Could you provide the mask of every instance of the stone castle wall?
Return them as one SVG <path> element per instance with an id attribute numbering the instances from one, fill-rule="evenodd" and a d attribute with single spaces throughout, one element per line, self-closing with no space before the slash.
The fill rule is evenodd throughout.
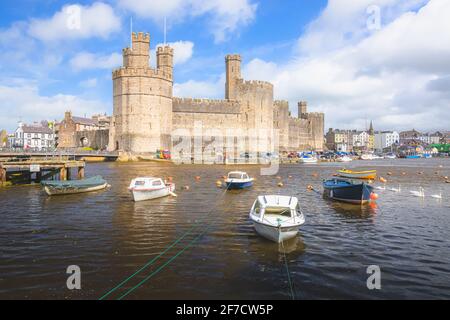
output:
<path id="1" fill-rule="evenodd" d="M 204 130 L 213 129 L 220 131 L 222 136 L 228 135 L 231 128 L 235 139 L 239 140 L 240 134 L 244 135 L 251 131 L 256 132 L 260 130 L 271 132 L 265 142 L 261 136 L 247 138 L 244 147 L 237 148 L 244 151 L 257 144 L 274 145 L 273 134 L 275 128 L 279 135 L 279 147 L 281 151 L 292 151 L 305 148 L 322 150 L 323 140 L 323 114 L 306 113 L 306 104 L 302 104 L 302 114 L 297 118 L 291 118 L 288 101 L 274 101 L 274 88 L 271 83 L 263 81 L 245 81 L 241 75 L 241 57 L 237 55 L 229 55 L 225 58 L 226 70 L 225 100 L 182 98 L 173 97 L 173 49 L 166 46 L 156 49 L 157 63 L 156 69 L 151 69 L 149 63 L 150 37 L 147 33 L 132 34 L 132 48 L 123 49 L 123 66 L 113 72 L 113 91 L 114 107 L 113 124 L 110 130 L 109 150 L 121 150 L 134 153 L 154 152 L 158 149 L 172 149 L 172 130 L 188 132 L 191 136 L 195 136 L 194 128 L 201 123 Z"/>

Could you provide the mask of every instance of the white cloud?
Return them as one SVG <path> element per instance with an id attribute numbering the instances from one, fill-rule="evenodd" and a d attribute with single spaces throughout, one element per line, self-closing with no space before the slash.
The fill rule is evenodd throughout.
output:
<path id="1" fill-rule="evenodd" d="M 222 42 L 226 40 L 232 32 L 236 32 L 238 28 L 249 24 L 254 20 L 257 7 L 251 0 L 229 0 L 225 1 L 221 0 L 119 0 L 119 5 L 124 8 L 131 11 L 137 15 L 145 18 L 149 18 L 160 23 L 164 17 L 168 17 L 168 23 L 179 23 L 189 17 L 196 17 L 206 15 L 211 15 L 209 26 L 210 30 L 214 37 L 216 42 Z"/>
<path id="2" fill-rule="evenodd" d="M 70 61 L 70 65 L 74 71 L 80 71 L 90 69 L 112 69 L 121 65 L 123 59 L 121 55 L 117 53 L 113 53 L 109 55 L 99 55 L 87 52 L 82 52 L 73 57 Z"/>
<path id="3" fill-rule="evenodd" d="M 98 82 L 97 78 L 91 78 L 80 82 L 80 86 L 84 88 L 92 88 L 96 87 Z"/>
<path id="4" fill-rule="evenodd" d="M 193 55 L 194 47 L 194 43 L 190 41 L 176 41 L 178 42 L 174 42 L 168 43 L 166 44 L 174 49 L 174 65 L 180 65 L 187 62 L 192 56 Z M 159 44 L 155 47 L 163 46 L 165 44 Z"/>
<path id="5" fill-rule="evenodd" d="M 0 128 L 5 128 L 11 131 L 15 129 L 15 126 L 19 120 L 29 123 L 36 122 L 43 120 L 62 120 L 65 111 L 70 110 L 76 115 L 90 115 L 96 113 L 105 112 L 109 109 L 102 102 L 95 100 L 88 100 L 71 95 L 59 94 L 51 96 L 41 96 L 35 83 L 19 79 L 15 81 L 10 81 L 10 85 L 0 84 L 0 110 L 8 110 L 7 114 L 3 111 L 0 115 Z"/>
<path id="6" fill-rule="evenodd" d="M 268 80 L 274 83 L 276 98 L 290 100 L 295 114 L 295 101 L 307 99 L 313 111 L 325 111 L 327 125 L 332 127 L 353 128 L 364 128 L 366 121 L 374 119 L 375 129 L 405 129 L 414 127 L 422 130 L 448 129 L 450 125 L 447 115 L 450 110 L 450 88 L 445 88 L 450 72 L 450 19 L 450 1 L 431 0 L 419 10 L 408 11 L 423 1 L 404 2 L 397 0 L 378 1 L 391 8 L 389 22 L 385 22 L 380 31 L 368 32 L 365 28 L 366 11 L 358 2 L 339 0 L 331 0 L 327 8 L 319 18 L 311 24 L 308 30 L 299 40 L 300 51 L 290 60 L 284 63 L 276 64 L 256 59 L 244 66 L 243 71 L 246 78 Z M 354 10 L 360 13 L 364 18 L 351 20 L 345 28 L 336 31 L 339 19 L 346 25 L 349 17 L 353 17 Z M 355 38 L 346 38 L 344 34 L 349 30 L 354 30 Z M 328 45 L 327 40 L 337 35 L 339 40 Z"/>
<path id="7" fill-rule="evenodd" d="M 225 75 L 223 74 L 220 78 L 214 81 L 200 81 L 190 80 L 186 82 L 182 83 L 174 83 L 174 97 L 208 98 L 214 99 L 223 98 L 225 87 Z"/>
<path id="8" fill-rule="evenodd" d="M 74 39 L 85 39 L 93 37 L 107 38 L 111 34 L 121 29 L 121 18 L 115 14 L 113 8 L 106 3 L 96 2 L 90 6 L 76 5 L 66 5 L 58 12 L 48 19 L 32 19 L 29 24 L 28 33 L 33 37 L 43 41 L 73 40 Z"/>

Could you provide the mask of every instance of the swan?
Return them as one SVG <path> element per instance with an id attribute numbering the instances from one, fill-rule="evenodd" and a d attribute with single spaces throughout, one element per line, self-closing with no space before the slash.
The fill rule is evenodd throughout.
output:
<path id="1" fill-rule="evenodd" d="M 401 192 L 401 187 L 399 184 L 398 188 L 391 188 L 388 190 L 395 192 Z"/>
<path id="2" fill-rule="evenodd" d="M 419 191 L 410 191 L 410 192 L 413 196 L 420 197 L 425 197 L 424 190 L 421 186 L 419 189 Z"/>
<path id="3" fill-rule="evenodd" d="M 378 186 L 376 187 L 375 188 L 375 189 L 380 190 L 386 190 L 386 187 L 384 186 Z"/>
<path id="4" fill-rule="evenodd" d="M 432 198 L 438 199 L 442 199 L 442 192 L 438 193 L 440 194 L 431 195 Z"/>

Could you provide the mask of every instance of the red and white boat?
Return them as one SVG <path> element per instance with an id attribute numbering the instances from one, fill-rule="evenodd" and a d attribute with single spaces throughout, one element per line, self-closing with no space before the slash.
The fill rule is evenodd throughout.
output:
<path id="1" fill-rule="evenodd" d="M 175 188 L 175 184 L 171 183 L 167 183 L 160 178 L 148 177 L 140 177 L 132 180 L 132 181 L 128 189 L 132 194 L 135 202 L 149 200 L 164 197 L 171 195 L 176 195 L 174 194 Z"/>

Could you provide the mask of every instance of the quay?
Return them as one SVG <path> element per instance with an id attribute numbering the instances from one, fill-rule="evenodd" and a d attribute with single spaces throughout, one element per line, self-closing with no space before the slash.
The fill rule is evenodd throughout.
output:
<path id="1" fill-rule="evenodd" d="M 12 184 L 21 183 L 41 182 L 43 180 L 53 179 L 58 178 L 63 181 L 72 179 L 72 169 L 76 170 L 77 179 L 84 179 L 85 171 L 85 161 L 64 159 L 59 158 L 57 159 L 28 159 L 21 161 L 16 159 L 8 160 L 0 160 L 0 186 L 4 186 Z"/>

